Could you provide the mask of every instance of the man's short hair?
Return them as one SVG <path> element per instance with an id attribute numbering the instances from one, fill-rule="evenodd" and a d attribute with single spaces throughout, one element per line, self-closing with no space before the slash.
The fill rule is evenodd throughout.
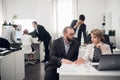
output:
<path id="1" fill-rule="evenodd" d="M 35 21 L 31 22 L 37 25 L 37 22 Z"/>
<path id="2" fill-rule="evenodd" d="M 69 29 L 74 29 L 72 27 L 68 26 L 64 28 L 63 32 L 64 33 L 62 34 L 67 33 L 68 28 Z"/>
<path id="3" fill-rule="evenodd" d="M 85 16 L 83 14 L 79 16 L 79 20 L 83 20 L 84 21 L 85 20 Z"/>

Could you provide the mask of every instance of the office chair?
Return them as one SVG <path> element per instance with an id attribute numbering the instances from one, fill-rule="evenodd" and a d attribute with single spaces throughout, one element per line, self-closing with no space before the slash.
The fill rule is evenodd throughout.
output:
<path id="1" fill-rule="evenodd" d="M 29 55 L 32 54 L 34 55 L 36 52 L 37 51 L 33 51 L 31 45 L 22 45 L 22 51 L 27 57 L 27 62 L 25 62 L 25 66 L 26 64 L 30 64 L 35 65 L 37 61 L 30 61 L 30 59 Z"/>
<path id="2" fill-rule="evenodd" d="M 104 35 L 105 41 L 103 42 L 109 45 L 112 53 L 113 53 L 113 46 L 111 42 L 110 43 L 109 35 L 105 34 Z"/>
<path id="3" fill-rule="evenodd" d="M 0 38 L 0 46 L 1 48 L 5 48 L 9 49 L 10 48 L 10 44 L 8 40 L 3 38 Z"/>

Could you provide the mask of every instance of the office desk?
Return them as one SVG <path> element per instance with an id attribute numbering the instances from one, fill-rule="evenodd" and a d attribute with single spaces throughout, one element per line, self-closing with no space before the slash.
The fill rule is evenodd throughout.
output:
<path id="1" fill-rule="evenodd" d="M 4 56 L 0 56 L 0 73 L 1 79 L 0 80 L 23 80 L 25 77 L 24 60 L 24 54 L 22 54 L 21 50 L 17 50 L 19 51 L 15 51 L 8 54 Z"/>
<path id="2" fill-rule="evenodd" d="M 116 48 L 114 49 L 113 50 L 113 54 L 120 54 L 120 49 Z"/>
<path id="3" fill-rule="evenodd" d="M 119 80 L 120 78 L 120 71 L 99 71 L 95 69 L 95 68 L 90 65 L 89 66 L 84 64 L 85 65 L 76 66 L 78 65 L 72 65 L 62 64 L 62 66 L 61 67 L 57 69 L 57 73 L 58 71 L 60 78 L 59 76 L 60 80 Z M 93 63 L 92 65 L 94 65 Z"/>

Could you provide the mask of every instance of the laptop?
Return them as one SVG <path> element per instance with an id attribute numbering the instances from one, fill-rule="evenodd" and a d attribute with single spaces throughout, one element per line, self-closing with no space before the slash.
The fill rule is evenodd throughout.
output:
<path id="1" fill-rule="evenodd" d="M 101 71 L 106 70 L 120 70 L 120 54 L 110 54 L 108 55 L 101 55 L 101 58 L 99 62 L 99 65 L 93 65 L 94 69 L 95 67 L 96 69 Z"/>

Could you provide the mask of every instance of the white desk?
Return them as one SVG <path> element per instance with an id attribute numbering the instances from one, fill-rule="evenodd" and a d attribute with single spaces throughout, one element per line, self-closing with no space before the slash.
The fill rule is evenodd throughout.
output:
<path id="1" fill-rule="evenodd" d="M 79 49 L 79 53 L 78 57 L 83 57 L 85 53 L 86 49 L 85 47 L 80 47 Z"/>
<path id="2" fill-rule="evenodd" d="M 89 68 L 86 67 L 86 65 L 76 66 L 78 65 L 72 65 L 62 64 L 62 66 L 61 67 L 57 69 L 58 74 L 59 72 L 60 78 L 59 76 L 60 80 L 119 80 L 120 78 L 120 71 L 99 71 L 97 70 L 93 67 L 89 65 Z M 94 65 L 93 63 L 92 65 Z"/>
<path id="3" fill-rule="evenodd" d="M 11 52 L 11 53 L 4 56 L 0 56 L 0 73 L 1 79 L 0 80 L 23 80 L 25 77 L 24 60 L 24 55 L 21 51 L 20 49 L 19 51 L 17 51 Z"/>
<path id="4" fill-rule="evenodd" d="M 120 54 L 120 49 L 116 48 L 114 49 L 113 50 L 113 54 Z"/>

